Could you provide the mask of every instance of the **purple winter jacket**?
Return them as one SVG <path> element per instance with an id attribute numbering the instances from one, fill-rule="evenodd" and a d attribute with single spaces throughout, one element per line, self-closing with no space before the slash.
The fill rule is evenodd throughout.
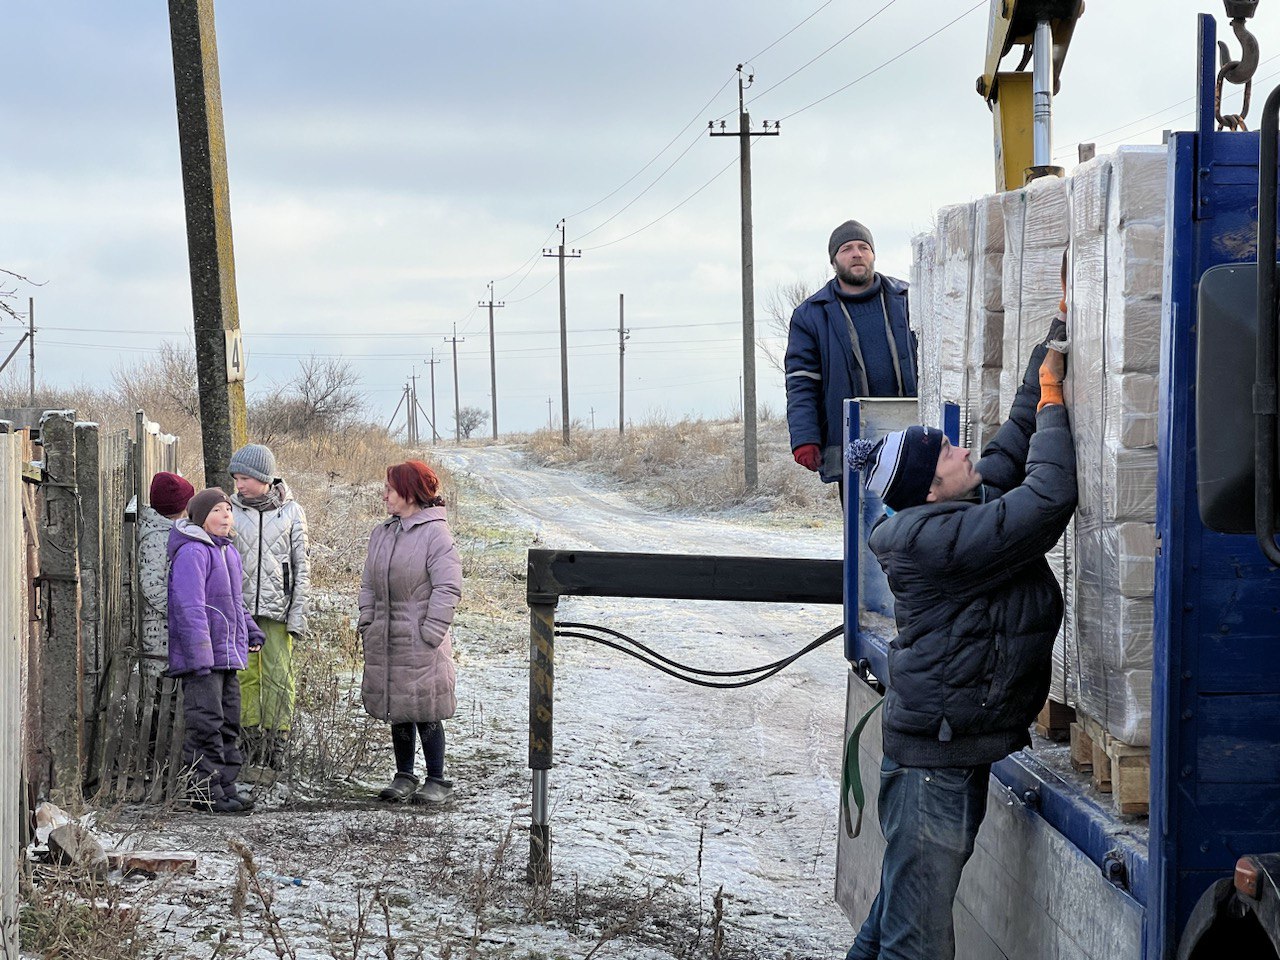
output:
<path id="1" fill-rule="evenodd" d="M 243 669 L 246 665 L 249 644 L 260 645 L 265 638 L 245 607 L 242 592 L 242 561 L 230 538 L 211 535 L 200 526 L 184 519 L 176 522 L 169 536 L 167 550 L 170 566 L 168 586 L 169 672 L 173 677 L 188 674 L 204 675 L 213 670 Z"/>

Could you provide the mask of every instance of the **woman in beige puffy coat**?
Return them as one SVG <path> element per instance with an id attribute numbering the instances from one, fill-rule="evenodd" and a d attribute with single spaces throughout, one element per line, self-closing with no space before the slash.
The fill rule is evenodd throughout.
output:
<path id="1" fill-rule="evenodd" d="M 358 628 L 365 660 L 361 691 L 365 708 L 372 716 L 390 723 L 396 763 L 396 776 L 378 796 L 387 801 L 442 802 L 452 794 L 452 783 L 444 778 L 444 720 L 453 716 L 456 708 L 455 674 L 449 629 L 461 593 L 462 565 L 448 526 L 437 475 L 422 461 L 409 461 L 388 468 L 383 499 L 391 518 L 372 530 L 359 596 Z M 428 774 L 421 783 L 413 771 L 418 738 L 422 743 Z"/>

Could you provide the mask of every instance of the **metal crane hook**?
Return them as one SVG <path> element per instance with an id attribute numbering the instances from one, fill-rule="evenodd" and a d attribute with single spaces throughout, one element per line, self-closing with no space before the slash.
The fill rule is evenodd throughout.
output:
<path id="1" fill-rule="evenodd" d="M 1247 29 L 1246 18 L 1252 15 L 1257 0 L 1225 0 L 1228 14 L 1236 14 L 1231 21 L 1232 28 L 1241 46 L 1241 57 L 1232 61 L 1226 42 L 1218 41 L 1221 66 L 1215 83 L 1215 115 L 1219 131 L 1225 127 L 1235 131 L 1247 130 L 1246 119 L 1250 104 L 1252 80 L 1258 66 L 1260 54 L 1258 40 Z M 1240 114 L 1223 115 L 1221 111 L 1222 92 L 1224 81 L 1244 86 L 1243 104 Z"/>

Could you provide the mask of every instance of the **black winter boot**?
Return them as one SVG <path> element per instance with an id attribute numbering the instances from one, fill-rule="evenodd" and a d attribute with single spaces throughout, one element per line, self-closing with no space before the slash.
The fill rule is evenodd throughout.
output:
<path id="1" fill-rule="evenodd" d="M 391 802 L 405 802 L 413 795 L 419 783 L 418 777 L 409 773 L 397 772 L 390 784 L 379 793 L 379 799 Z"/>

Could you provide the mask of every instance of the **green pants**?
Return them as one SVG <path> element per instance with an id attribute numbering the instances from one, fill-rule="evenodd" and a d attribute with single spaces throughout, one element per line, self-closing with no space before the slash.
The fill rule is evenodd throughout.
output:
<path id="1" fill-rule="evenodd" d="M 257 616 L 255 621 L 267 637 L 261 651 L 249 653 L 246 668 L 239 672 L 241 695 L 241 726 L 288 731 L 296 699 L 296 680 L 293 667 L 293 637 L 287 630 L 285 623 Z"/>

